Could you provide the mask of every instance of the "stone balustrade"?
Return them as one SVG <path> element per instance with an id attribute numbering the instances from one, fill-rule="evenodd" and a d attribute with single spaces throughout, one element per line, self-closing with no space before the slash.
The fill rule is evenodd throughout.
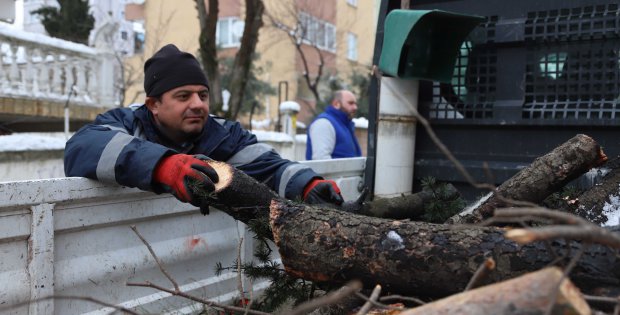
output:
<path id="1" fill-rule="evenodd" d="M 18 30 L 6 25 L 0 25 L 0 97 L 28 99 L 40 101 L 65 102 L 70 99 L 71 103 L 84 106 L 105 107 L 112 107 L 117 106 L 119 98 L 119 86 L 114 86 L 121 69 L 113 51 L 93 48 L 88 46 L 43 35 Z"/>

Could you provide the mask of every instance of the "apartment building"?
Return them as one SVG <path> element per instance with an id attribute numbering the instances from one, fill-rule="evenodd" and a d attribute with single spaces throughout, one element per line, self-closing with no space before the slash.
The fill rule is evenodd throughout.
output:
<path id="1" fill-rule="evenodd" d="M 259 56 L 256 64 L 263 69 L 259 78 L 268 83 L 278 91 L 276 95 L 266 97 L 258 101 L 263 105 L 260 113 L 255 113 L 255 117 L 270 119 L 272 130 L 277 119 L 279 101 L 294 100 L 301 104 L 302 111 L 299 115 L 299 121 L 307 123 L 314 117 L 311 108 L 316 107 L 316 99 L 306 85 L 303 75 L 307 72 L 311 78 L 315 78 L 319 71 L 318 65 L 322 59 L 323 68 L 322 72 L 323 82 L 330 78 L 341 78 L 345 84 L 354 72 L 367 75 L 371 65 L 376 25 L 377 1 L 371 0 L 265 0 L 265 13 L 256 50 Z M 189 0 L 170 1 L 160 0 L 148 0 L 143 5 L 145 35 L 144 54 L 128 58 L 126 65 L 137 76 L 145 59 L 152 55 L 158 48 L 168 43 L 174 43 L 181 49 L 197 54 L 199 47 L 199 24 L 195 1 Z M 219 1 L 217 40 L 220 56 L 234 56 L 239 46 L 244 24 L 245 1 L 240 0 Z M 143 101 L 141 81 L 137 80 L 127 91 L 126 103 Z M 302 28 L 300 52 L 285 30 L 285 27 L 298 28 Z M 322 98 L 327 98 L 329 93 L 325 82 L 320 88 Z M 247 122 L 248 117 L 240 117 L 240 121 Z M 286 27 L 274 26 L 275 21 Z"/>

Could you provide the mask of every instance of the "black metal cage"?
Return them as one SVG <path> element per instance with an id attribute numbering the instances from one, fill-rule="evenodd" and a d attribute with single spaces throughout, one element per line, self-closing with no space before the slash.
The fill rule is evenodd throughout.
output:
<path id="1" fill-rule="evenodd" d="M 438 9 L 459 13 L 485 16 L 488 20 L 476 28 L 461 46 L 450 84 L 422 81 L 420 87 L 419 111 L 428 118 L 439 137 L 479 182 L 501 183 L 540 156 L 579 133 L 590 135 L 602 146 L 606 154 L 613 158 L 620 153 L 620 6 L 612 1 L 577 0 L 515 1 L 486 0 L 424 1 L 411 0 L 410 9 Z M 450 181 L 472 198 L 479 193 L 470 187 L 447 159 L 439 151 L 422 128 L 418 127 L 416 139 L 414 179 L 416 186 L 424 176 L 432 176 L 441 181 Z M 379 22 L 392 9 L 399 8 L 400 1 L 385 0 L 382 5 Z M 382 32 L 379 26 L 376 45 L 381 43 Z"/>

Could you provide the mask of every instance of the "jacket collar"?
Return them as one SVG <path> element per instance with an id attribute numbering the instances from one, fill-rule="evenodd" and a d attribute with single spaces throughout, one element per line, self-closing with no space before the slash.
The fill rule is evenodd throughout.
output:
<path id="1" fill-rule="evenodd" d="M 337 109 L 330 105 L 329 104 L 325 110 L 325 111 L 329 114 L 335 117 L 346 125 L 350 124 L 352 121 L 348 116 L 347 114 Z"/>
<path id="2" fill-rule="evenodd" d="M 337 109 L 333 106 L 329 105 L 328 104 L 326 109 L 325 107 L 325 113 L 326 113 L 331 116 L 342 122 L 345 126 L 351 127 L 352 123 L 353 125 L 353 120 L 349 118 L 349 116 L 342 111 L 338 109 Z"/>

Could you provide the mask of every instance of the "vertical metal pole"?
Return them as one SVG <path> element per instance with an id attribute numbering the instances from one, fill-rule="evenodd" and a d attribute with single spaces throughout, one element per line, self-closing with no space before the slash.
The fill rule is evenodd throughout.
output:
<path id="1" fill-rule="evenodd" d="M 279 81 L 278 86 L 278 103 L 277 122 L 275 128 L 277 133 L 278 132 L 282 131 L 281 119 L 280 104 L 285 101 L 288 101 L 288 82 L 286 81 Z M 284 90 L 284 99 L 282 99 L 282 94 Z"/>
<path id="2" fill-rule="evenodd" d="M 371 79 L 369 90 L 369 116 L 367 156 L 366 169 L 364 175 L 365 186 L 369 188 L 371 197 L 374 196 L 375 172 L 376 167 L 375 162 L 377 151 L 376 145 L 377 141 L 377 123 L 379 112 L 379 80 L 374 74 Z M 400 7 L 400 2 L 396 5 L 398 0 L 382 0 L 379 11 L 377 25 L 374 51 L 373 54 L 373 65 L 378 65 L 383 43 L 384 31 L 384 19 L 391 9 L 395 9 Z"/>

